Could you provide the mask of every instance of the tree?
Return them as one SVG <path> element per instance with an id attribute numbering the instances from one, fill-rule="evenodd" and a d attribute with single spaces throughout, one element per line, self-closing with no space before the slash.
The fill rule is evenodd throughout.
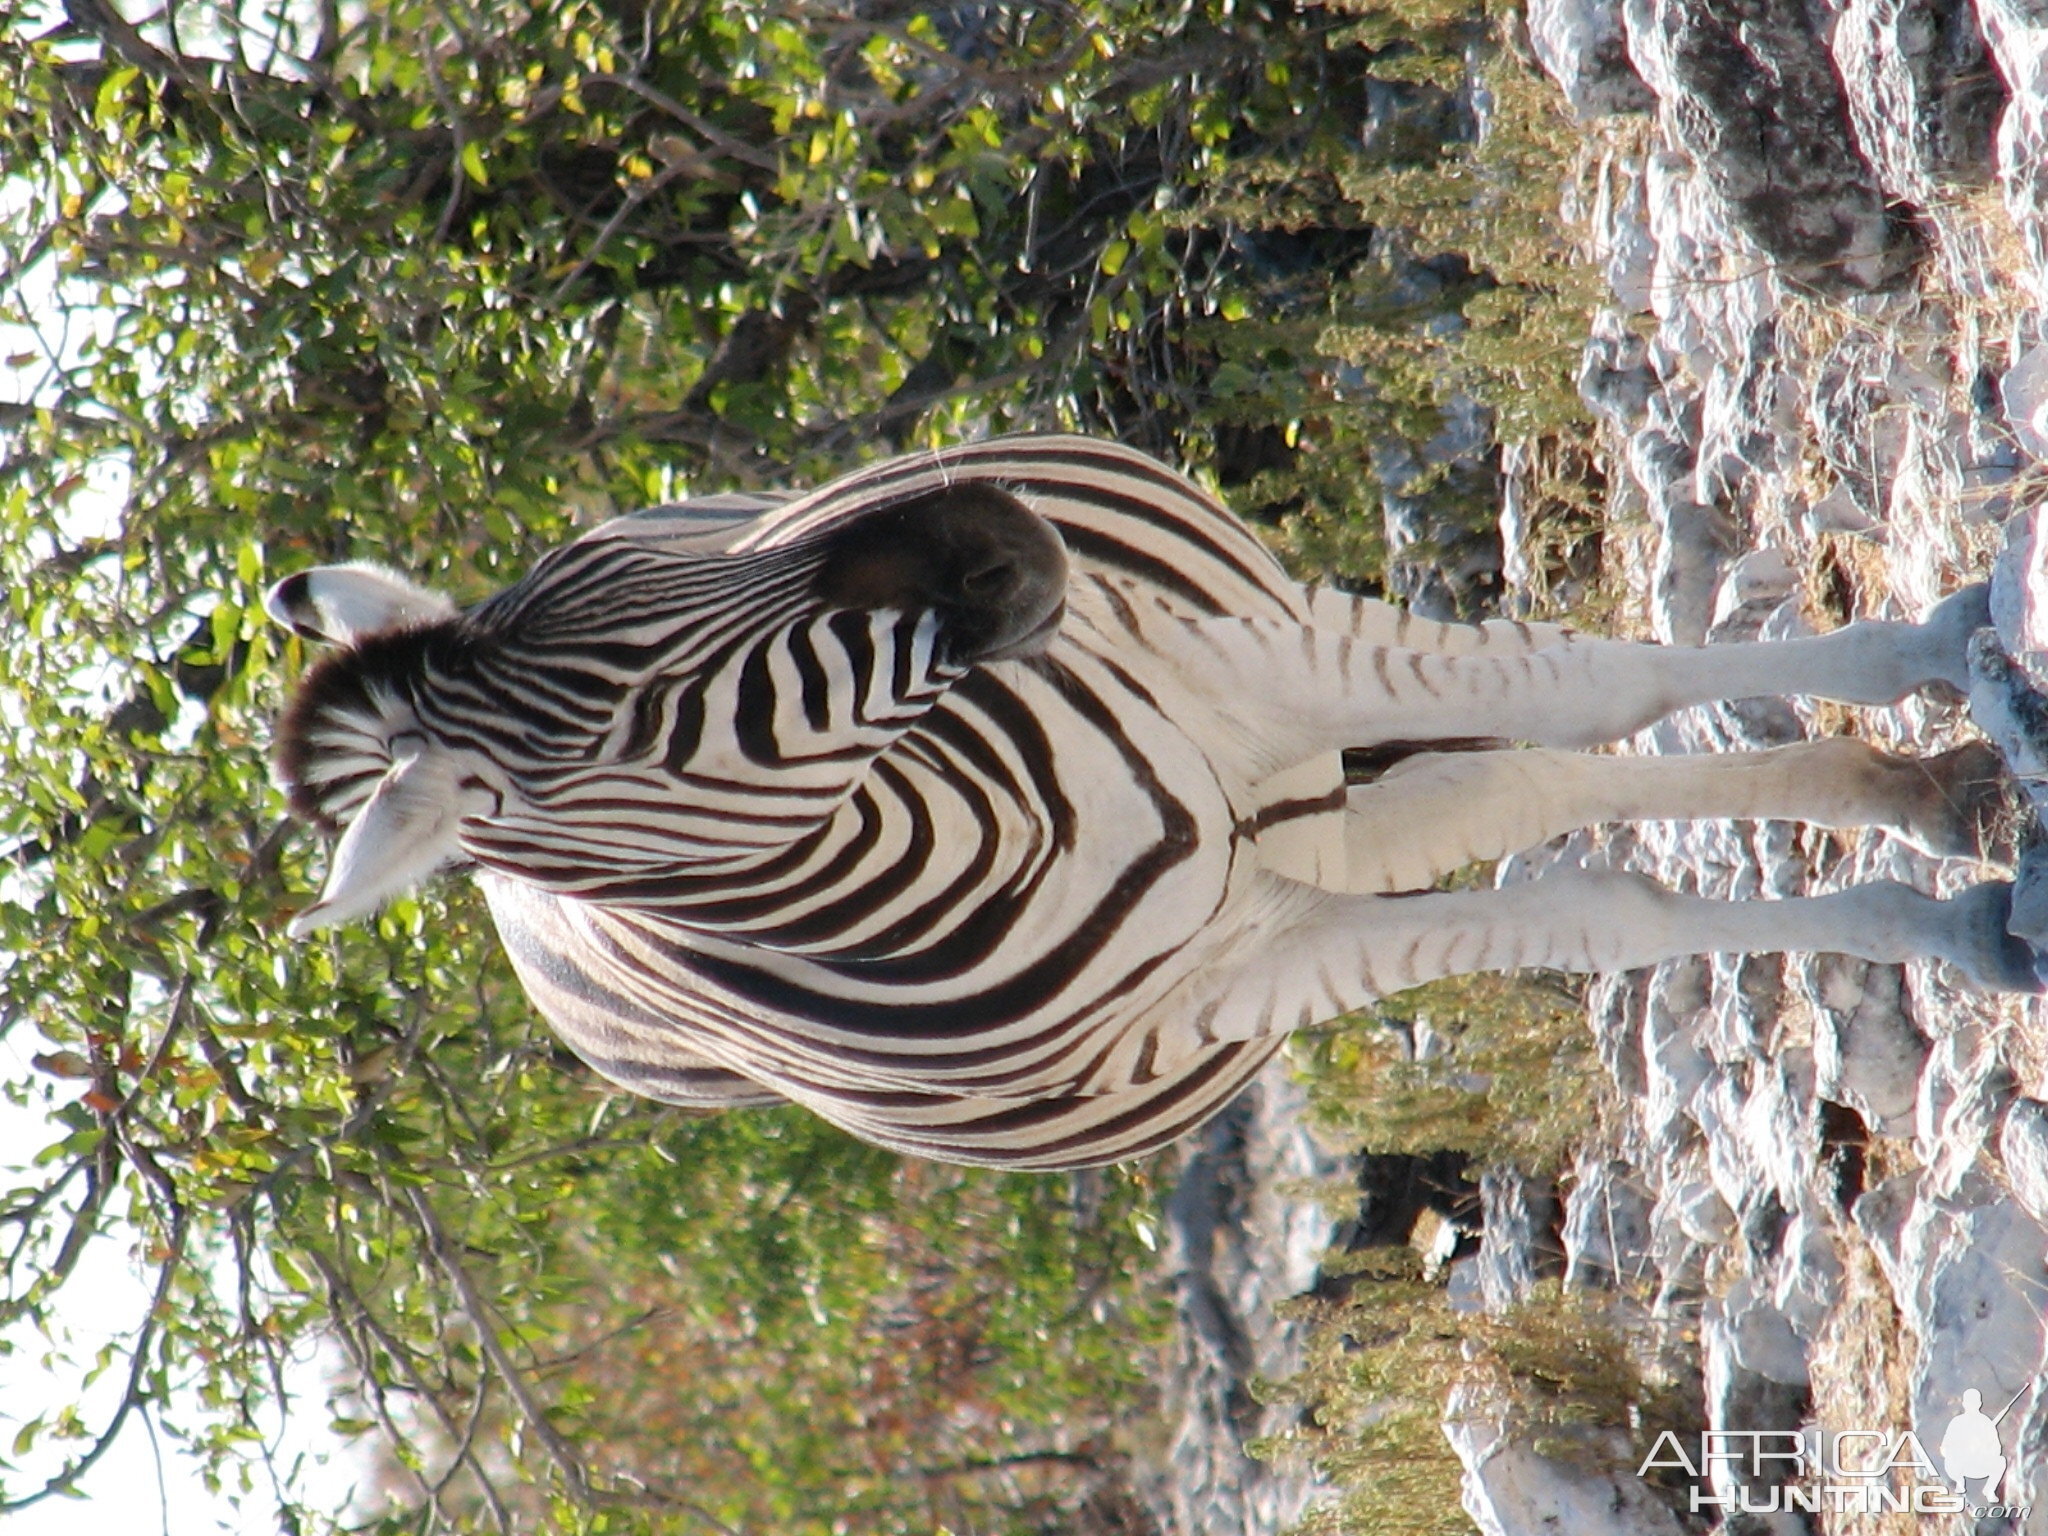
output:
<path id="1" fill-rule="evenodd" d="M 103 0 L 65 0 L 62 12 L 0 20 L 0 136 L 9 309 L 41 320 L 0 417 L 7 783 L 0 1027 L 40 1068 L 6 1092 L 48 1112 L 52 1142 L 0 1201 L 6 1349 L 42 1330 L 65 1360 L 64 1288 L 93 1244 L 132 1244 L 155 1287 L 124 1348 L 68 1367 L 126 1380 L 110 1418 L 61 1411 L 12 1426 L 0 1510 L 67 1490 L 129 1415 L 146 1414 L 252 1489 L 287 1354 L 317 1332 L 340 1340 L 355 1376 L 331 1407 L 337 1429 L 383 1436 L 393 1471 L 384 1526 L 606 1529 L 1052 1529 L 1116 1515 L 1116 1422 L 1142 1401 L 1144 1169 L 1070 1183 L 905 1167 L 790 1110 L 696 1119 L 610 1094 L 567 1059 L 525 1009 L 471 893 L 452 881 L 311 947 L 281 933 L 319 862 L 265 778 L 266 726 L 303 657 L 261 619 L 265 583 L 314 560 L 373 554 L 473 600 L 595 515 L 696 490 L 818 478 L 887 450 L 1025 426 L 1099 429 L 1244 485 L 1246 503 L 1330 529 L 1372 506 L 1357 446 L 1429 405 L 1435 387 L 1340 391 L 1334 324 L 1410 336 L 1378 234 L 1339 175 L 1434 153 L 1366 145 L 1364 79 L 1391 60 L 1451 57 L 1476 26 L 1455 7 L 1365 29 L 1317 8 L 1076 0 L 1060 5 L 587 0 L 482 8 L 452 0 L 251 9 L 174 1 L 138 20 Z M 1446 305 L 1501 285 L 1465 273 Z"/>

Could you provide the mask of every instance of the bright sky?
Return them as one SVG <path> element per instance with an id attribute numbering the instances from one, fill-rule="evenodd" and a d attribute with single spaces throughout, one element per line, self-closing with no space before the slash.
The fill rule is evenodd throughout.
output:
<path id="1" fill-rule="evenodd" d="M 257 1491 L 244 1497 L 242 1508 L 205 1488 L 197 1466 L 166 1439 L 155 1438 L 141 1416 L 132 1414 L 113 1447 L 83 1480 L 84 1501 L 55 1497 L 0 1521 L 8 1536 L 77 1536 L 83 1530 L 131 1536 L 162 1532 L 167 1536 L 276 1536 L 279 1525 L 263 1468 L 251 1468 Z M 94 1244 L 64 1292 L 59 1324 L 71 1334 L 65 1353 L 73 1360 L 88 1360 L 102 1341 L 124 1345 L 147 1303 L 148 1287 L 118 1238 Z M 339 1512 L 363 1474 L 345 1449 L 332 1453 L 324 1431 L 327 1374 L 321 1359 L 307 1359 L 286 1375 L 299 1409 L 283 1436 L 281 1463 L 305 1453 L 304 1497 L 317 1508 Z M 50 1344 L 31 1329 L 17 1327 L 8 1334 L 17 1352 L 0 1358 L 0 1454 L 5 1454 L 22 1422 L 75 1400 L 77 1368 L 48 1372 L 42 1360 Z M 20 1168 L 58 1134 L 38 1111 L 0 1102 L 0 1171 Z M 79 1449 L 45 1440 L 28 1457 L 12 1458 L 22 1469 L 8 1478 L 11 1497 L 25 1493 L 59 1464 L 62 1451 Z M 83 1417 L 96 1431 L 118 1400 L 125 1355 L 85 1397 Z M 34 1081 L 40 1076 L 27 1059 L 35 1045 L 15 1031 L 0 1043 L 0 1078 Z M 172 1418 L 197 1418 L 194 1406 L 171 1404 Z M 316 1458 L 336 1453 L 337 1461 L 321 1466 Z"/>

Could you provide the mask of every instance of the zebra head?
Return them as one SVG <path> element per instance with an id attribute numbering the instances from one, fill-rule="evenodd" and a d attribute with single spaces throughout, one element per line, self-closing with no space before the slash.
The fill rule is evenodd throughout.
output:
<path id="1" fill-rule="evenodd" d="M 265 601 L 272 617 L 301 636 L 336 647 L 309 670 L 278 726 L 273 766 L 296 814 L 340 836 L 320 898 L 292 921 L 294 936 L 366 913 L 443 865 L 468 858 L 567 895 L 644 901 L 677 873 L 785 847 L 837 810 L 872 760 L 974 666 L 1036 654 L 1052 639 L 1063 613 L 1068 563 L 1058 532 L 1004 489 L 969 481 L 856 512 L 783 547 L 716 554 L 636 537 L 627 522 L 548 554 L 522 581 L 467 611 L 391 572 L 355 563 L 288 576 Z"/>

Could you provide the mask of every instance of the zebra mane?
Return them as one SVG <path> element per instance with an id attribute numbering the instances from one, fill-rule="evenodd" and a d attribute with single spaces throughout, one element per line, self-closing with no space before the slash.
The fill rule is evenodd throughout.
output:
<path id="1" fill-rule="evenodd" d="M 340 834 L 320 898 L 289 925 L 293 936 L 375 910 L 382 903 L 460 856 L 460 821 L 495 800 L 494 792 L 464 774 L 457 760 L 436 748 L 414 705 L 413 691 L 429 668 L 459 658 L 470 642 L 468 621 L 459 617 L 367 636 L 322 659 L 309 671 L 279 726 L 272 768 L 296 815 Z"/>
<path id="2" fill-rule="evenodd" d="M 458 654 L 466 648 L 465 623 L 458 618 L 371 635 L 318 659 L 303 677 L 277 728 L 272 755 L 273 775 L 295 815 L 333 834 L 355 818 L 381 779 L 402 756 L 395 743 L 422 734 L 411 694 L 430 662 Z"/>

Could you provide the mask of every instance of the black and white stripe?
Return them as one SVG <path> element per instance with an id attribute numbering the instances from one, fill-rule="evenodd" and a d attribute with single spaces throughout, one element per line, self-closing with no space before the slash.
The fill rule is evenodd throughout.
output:
<path id="1" fill-rule="evenodd" d="M 1191 482 L 1131 450 L 1086 439 L 1013 439 L 882 463 L 707 534 L 706 520 L 672 508 L 623 519 L 545 558 L 524 581 L 455 619 L 369 638 L 315 668 L 281 732 L 280 772 L 301 811 L 334 827 L 350 823 L 391 760 L 379 739 L 420 735 L 455 757 L 491 802 L 461 827 L 524 985 L 570 1045 L 603 1074 L 641 1093 L 689 1104 L 795 1099 L 868 1138 L 930 1156 L 1017 1166 L 1068 1166 L 1122 1159 L 1157 1146 L 1213 1112 L 1268 1057 L 1278 1038 L 1202 1046 L 1153 1012 L 1226 935 L 1214 922 L 1232 894 L 1243 795 L 1190 740 L 1160 682 L 1128 654 L 1138 605 L 1302 623 L 1306 597 L 1247 530 Z M 998 487 L 1056 528 L 1072 566 L 1062 630 L 1034 657 L 962 666 L 948 660 L 934 613 L 818 608 L 820 541 L 881 511 L 977 483 Z"/>

